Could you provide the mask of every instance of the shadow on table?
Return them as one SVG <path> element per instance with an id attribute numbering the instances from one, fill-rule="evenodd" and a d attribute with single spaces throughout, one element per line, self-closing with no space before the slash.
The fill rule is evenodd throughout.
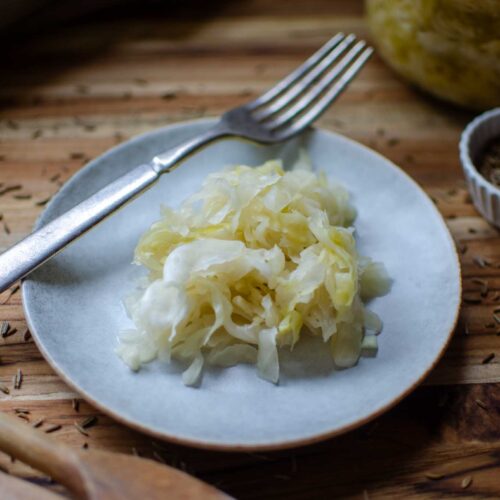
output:
<path id="1" fill-rule="evenodd" d="M 445 496 L 452 493 L 449 483 L 430 480 L 426 475 L 453 460 L 458 460 L 466 456 L 466 448 L 472 456 L 479 441 L 490 442 L 500 440 L 500 415 L 485 420 L 483 410 L 475 402 L 479 398 L 492 408 L 500 407 L 500 389 L 496 383 L 482 385 L 422 386 L 387 413 L 359 429 L 318 444 L 283 451 L 252 453 L 227 453 L 197 450 L 181 446 L 153 441 L 153 448 L 170 464 L 182 468 L 239 499 L 282 499 L 363 498 L 365 490 L 369 498 L 400 498 L 403 493 L 406 498 L 424 494 Z"/>
<path id="2" fill-rule="evenodd" d="M 33 11 L 20 9 L 19 17 L 5 26 L 0 21 L 0 41 L 2 45 L 3 65 L 0 75 L 0 88 L 5 89 L 0 95 L 0 110 L 21 104 L 37 105 L 45 99 L 36 93 L 44 84 L 58 79 L 61 75 L 85 64 L 121 43 L 152 37 L 150 24 L 155 23 L 154 37 L 163 40 L 185 40 L 233 3 L 229 0 L 206 1 L 202 0 L 172 0 L 163 2 L 147 0 L 115 0 L 80 2 L 50 1 L 51 8 L 46 7 L 43 1 L 39 0 L 35 4 L 39 7 Z M 16 88 L 15 96 L 9 95 L 8 87 Z M 165 30 L 160 30 L 157 25 L 165 20 Z M 62 51 L 51 49 L 62 46 Z M 175 20 L 175 30 L 170 29 Z"/>

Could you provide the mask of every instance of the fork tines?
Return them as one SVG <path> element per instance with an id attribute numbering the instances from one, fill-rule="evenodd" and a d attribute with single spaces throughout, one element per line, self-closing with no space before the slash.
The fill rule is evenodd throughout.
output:
<path id="1" fill-rule="evenodd" d="M 263 95 L 246 105 L 247 109 L 251 110 L 255 120 L 270 131 L 276 131 L 286 128 L 286 135 L 290 135 L 303 129 L 319 117 L 328 107 L 343 91 L 369 58 L 374 50 L 362 40 L 357 40 L 354 34 L 345 35 L 339 32 L 300 66 Z"/>

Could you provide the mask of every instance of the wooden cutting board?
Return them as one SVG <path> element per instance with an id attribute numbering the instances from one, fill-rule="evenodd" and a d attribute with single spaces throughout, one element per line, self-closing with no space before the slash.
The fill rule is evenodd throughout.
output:
<path id="1" fill-rule="evenodd" d="M 444 493 L 480 498 L 500 496 L 500 325 L 493 318 L 493 310 L 500 305 L 500 240 L 498 232 L 478 216 L 467 193 L 458 160 L 457 145 L 460 132 L 473 115 L 421 95 L 401 81 L 375 56 L 343 97 L 322 119 L 320 124 L 370 146 L 403 167 L 432 197 L 460 246 L 465 302 L 455 335 L 442 361 L 422 386 L 396 408 L 365 427 L 324 443 L 296 450 L 262 454 L 205 452 L 158 442 L 123 427 L 85 403 L 51 370 L 27 334 L 19 292 L 0 295 L 0 320 L 7 320 L 16 332 L 0 341 L 0 382 L 10 388 L 10 395 L 0 393 L 0 410 L 12 413 L 20 407 L 31 424 L 43 417 L 42 429 L 53 430 L 53 438 L 74 446 L 141 454 L 186 470 L 238 498 L 441 498 Z M 4 249 L 26 235 L 46 201 L 64 181 L 90 159 L 127 138 L 162 125 L 187 119 L 215 115 L 262 92 L 304 59 L 334 33 L 341 30 L 368 37 L 360 1 L 320 0 L 250 0 L 243 2 L 186 2 L 174 12 L 151 6 L 105 13 L 91 20 L 82 20 L 9 48 L 0 77 L 0 189 L 15 187 L 0 196 L 0 249 Z M 0 454 L 0 467 L 57 491 L 58 487 L 34 471 Z M 97 421 L 81 433 L 74 424 L 96 415 Z M 24 378 L 19 389 L 12 388 L 12 378 L 20 369 Z"/>

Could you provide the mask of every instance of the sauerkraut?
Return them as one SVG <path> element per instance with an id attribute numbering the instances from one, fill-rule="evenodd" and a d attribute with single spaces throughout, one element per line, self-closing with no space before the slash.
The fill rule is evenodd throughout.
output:
<path id="1" fill-rule="evenodd" d="M 391 284 L 383 265 L 358 255 L 352 226 L 356 213 L 344 188 L 330 184 L 323 173 L 315 174 L 303 154 L 293 169 L 285 171 L 280 161 L 269 161 L 258 167 L 239 165 L 208 176 L 199 192 L 190 197 L 176 210 L 163 206 L 160 217 L 140 239 L 135 252 L 135 262 L 148 268 L 149 276 L 125 302 L 128 313 L 136 328 L 122 334 L 117 352 L 133 370 L 156 358 L 166 361 L 176 358 L 187 365 L 182 378 L 186 385 L 198 384 L 205 363 L 226 367 L 241 363 L 255 363 L 261 377 L 277 384 L 279 377 L 279 348 L 293 349 L 303 335 L 319 336 L 331 352 L 336 367 L 348 368 L 356 364 L 363 348 L 373 352 L 377 340 L 363 341 L 365 336 L 378 334 L 383 326 L 380 319 L 365 307 L 363 301 L 387 293 Z"/>

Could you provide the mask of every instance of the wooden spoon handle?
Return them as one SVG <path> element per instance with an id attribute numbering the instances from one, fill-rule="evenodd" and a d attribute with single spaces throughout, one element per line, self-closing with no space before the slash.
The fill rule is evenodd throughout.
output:
<path id="1" fill-rule="evenodd" d="M 58 443 L 14 417 L 0 412 L 0 450 L 15 457 L 41 471 L 46 473 L 55 480 L 65 485 L 80 497 L 85 497 L 85 488 L 83 479 L 81 475 L 78 455 L 68 448 Z"/>
<path id="2" fill-rule="evenodd" d="M 53 493 L 41 487 L 32 484 L 28 482 L 7 474 L 0 472 L 0 491 L 3 498 L 11 500 L 62 500 L 61 496 Z"/>

